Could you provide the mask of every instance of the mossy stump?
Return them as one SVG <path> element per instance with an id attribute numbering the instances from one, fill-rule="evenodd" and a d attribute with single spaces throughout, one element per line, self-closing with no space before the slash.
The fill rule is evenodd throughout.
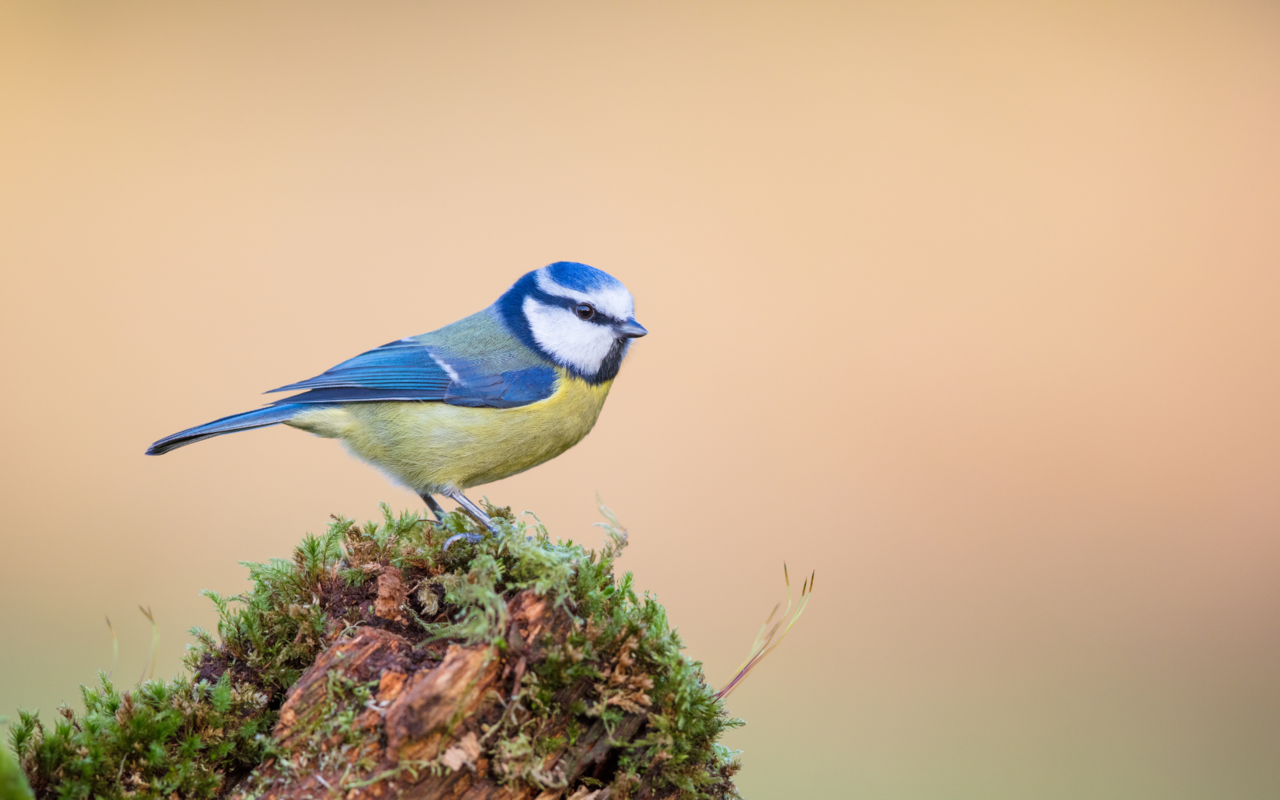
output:
<path id="1" fill-rule="evenodd" d="M 529 526 L 504 509 L 488 507 L 504 535 L 443 547 L 449 535 L 478 532 L 472 520 L 455 511 L 442 526 L 410 514 L 362 526 L 338 519 L 322 537 L 307 536 L 291 560 L 249 565 L 254 587 L 235 599 L 209 593 L 221 612 L 217 638 L 200 630 L 187 660 L 194 678 L 144 684 L 122 693 L 108 683 L 84 692 L 85 715 L 65 711 L 51 732 L 25 712 L 11 733 L 15 750 L 37 798 L 67 797 L 262 798 L 467 798 L 471 800 L 610 800 L 738 797 L 730 779 L 738 767 L 735 757 L 715 740 L 736 724 L 668 625 L 663 608 L 650 596 L 636 597 L 629 574 L 615 579 L 613 566 L 627 536 L 608 512 L 607 543 L 599 553 L 570 542 L 552 542 L 542 525 Z"/>

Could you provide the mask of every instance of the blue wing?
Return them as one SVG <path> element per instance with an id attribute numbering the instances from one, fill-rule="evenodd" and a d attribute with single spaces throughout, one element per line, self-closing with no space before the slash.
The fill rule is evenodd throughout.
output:
<path id="1" fill-rule="evenodd" d="M 390 343 L 350 359 L 313 378 L 284 386 L 270 392 L 299 391 L 303 393 L 276 402 L 271 405 L 395 401 L 434 401 L 461 406 L 504 408 L 526 405 L 549 397 L 555 390 L 558 375 L 550 365 L 529 366 L 503 358 L 474 360 L 453 357 L 439 345 L 428 345 L 416 337 Z M 519 368 L 502 370 L 499 365 Z"/>

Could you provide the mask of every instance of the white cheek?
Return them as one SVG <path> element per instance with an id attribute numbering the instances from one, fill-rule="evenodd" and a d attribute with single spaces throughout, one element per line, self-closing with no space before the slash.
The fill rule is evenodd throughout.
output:
<path id="1" fill-rule="evenodd" d="M 526 298 L 523 307 L 535 341 L 545 350 L 563 363 L 572 366 L 585 373 L 592 374 L 597 372 L 614 344 L 614 335 L 608 327 L 580 320 L 573 312 L 563 308 L 545 305 L 532 298 Z"/>

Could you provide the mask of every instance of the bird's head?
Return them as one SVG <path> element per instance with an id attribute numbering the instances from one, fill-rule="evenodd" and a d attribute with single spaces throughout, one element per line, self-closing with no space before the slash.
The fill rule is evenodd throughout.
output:
<path id="1" fill-rule="evenodd" d="M 621 282 L 601 270 L 576 262 L 558 262 L 526 274 L 495 303 L 496 310 L 513 333 L 541 355 L 594 384 L 615 378 L 631 340 L 645 335 L 648 331 L 634 319 L 634 298 Z"/>

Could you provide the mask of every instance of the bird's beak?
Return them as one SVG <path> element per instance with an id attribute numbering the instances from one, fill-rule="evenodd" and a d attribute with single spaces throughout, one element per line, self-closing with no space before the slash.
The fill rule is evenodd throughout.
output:
<path id="1" fill-rule="evenodd" d="M 645 336 L 648 332 L 644 327 L 634 320 L 629 320 L 616 327 L 616 330 L 623 336 L 627 338 L 637 338 Z"/>

